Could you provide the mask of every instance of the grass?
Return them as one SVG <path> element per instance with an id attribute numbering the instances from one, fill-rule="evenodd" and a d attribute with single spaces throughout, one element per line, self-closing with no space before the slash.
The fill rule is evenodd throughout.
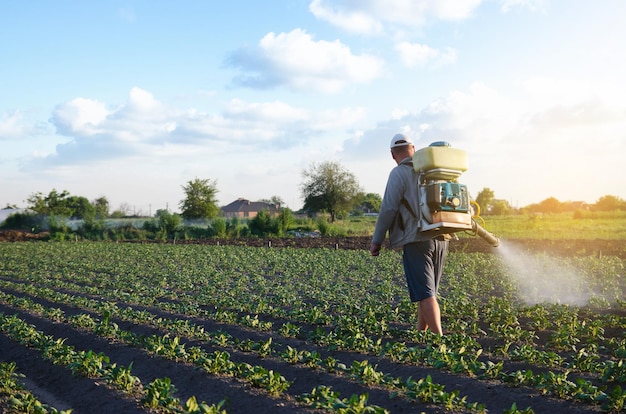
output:
<path id="1" fill-rule="evenodd" d="M 492 216 L 483 216 L 479 222 L 484 228 L 502 238 L 539 239 L 576 240 L 587 239 L 626 240 L 626 211 L 618 211 L 616 212 L 574 212 L 547 214 Z M 351 236 L 368 236 L 372 234 L 377 217 L 352 217 L 344 220 L 339 220 L 333 224 L 339 234 Z"/>

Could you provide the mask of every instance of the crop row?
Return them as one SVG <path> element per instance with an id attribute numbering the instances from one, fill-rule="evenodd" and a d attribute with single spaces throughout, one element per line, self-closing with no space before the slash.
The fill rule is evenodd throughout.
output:
<path id="1" fill-rule="evenodd" d="M 483 411 L 482 407 L 474 403 L 467 403 L 465 397 L 459 397 L 457 392 L 445 392 L 444 386 L 434 383 L 431 378 L 418 380 L 395 378 L 378 371 L 366 361 L 354 361 L 349 367 L 332 357 L 322 359 L 319 353 L 295 349 L 289 346 L 279 352 L 272 345 L 272 339 L 256 342 L 248 339 L 241 341 L 235 339 L 223 332 L 207 332 L 203 329 L 186 321 L 158 318 L 145 311 L 134 312 L 130 307 L 122 310 L 109 303 L 100 304 L 96 301 L 78 300 L 83 307 L 88 303 L 94 306 L 93 310 L 102 309 L 103 315 L 100 320 L 94 319 L 90 314 L 80 313 L 69 317 L 59 308 L 46 307 L 29 299 L 0 292 L 0 301 L 21 309 L 30 310 L 59 322 L 69 323 L 73 326 L 113 340 L 123 342 L 136 347 L 140 347 L 153 354 L 169 359 L 191 363 L 213 374 L 231 375 L 249 382 L 254 386 L 264 388 L 271 394 L 278 395 L 289 388 L 290 383 L 279 373 L 245 363 L 238 363 L 231 361 L 229 352 L 216 351 L 209 354 L 197 346 L 186 346 L 179 336 L 169 336 L 178 333 L 185 334 L 188 339 L 201 339 L 211 344 L 224 347 L 230 345 L 246 352 L 253 352 L 262 357 L 275 354 L 290 364 L 299 364 L 314 369 L 323 369 L 331 373 L 342 373 L 355 380 L 368 385 L 381 385 L 393 390 L 395 396 L 403 395 L 410 400 L 417 400 L 432 404 L 440 404 L 450 409 L 459 407 L 473 411 Z M 367 397 L 363 395 L 342 399 L 328 387 L 322 385 L 311 392 L 296 397 L 300 402 L 319 408 L 328 404 L 328 399 L 320 406 L 320 395 L 332 396 L 332 403 L 340 408 L 344 406 L 354 409 L 354 405 L 366 407 L 373 412 L 378 409 L 374 406 L 366 406 Z M 119 328 L 117 324 L 111 320 L 112 316 L 137 323 L 149 323 L 170 333 L 162 336 L 154 335 L 137 335 Z M 36 288 L 28 290 L 44 291 L 52 294 L 49 289 Z M 48 300 L 55 295 L 47 295 Z M 68 298 L 66 294 L 61 296 Z"/>
<path id="2" fill-rule="evenodd" d="M 419 381 L 392 377 L 361 358 L 345 364 L 322 355 L 324 350 L 352 352 L 401 364 L 425 366 L 470 377 L 500 380 L 503 384 L 533 387 L 559 398 L 601 404 L 608 410 L 620 411 L 624 405 L 624 360 L 626 353 L 624 335 L 623 262 L 613 257 L 573 259 L 595 293 L 588 306 L 580 307 L 546 303 L 528 306 L 521 301 L 514 282 L 494 257 L 476 254 L 451 255 L 446 270 L 441 301 L 447 333 L 442 339 L 414 329 L 416 308 L 407 301 L 398 255 L 389 254 L 373 260 L 361 252 L 185 246 L 128 246 L 97 244 L 40 244 L 0 245 L 0 289 L 88 311 L 68 317 L 58 308 L 44 306 L 46 318 L 75 322 L 80 314 L 84 324 L 81 329 L 112 326 L 112 318 L 153 327 L 171 336 L 157 335 L 166 347 L 189 350 L 181 340 L 195 340 L 264 357 L 278 357 L 287 362 L 338 373 L 363 384 L 386 386 L 394 396 L 409 399 L 420 393 L 410 391 Z M 206 321 L 254 330 L 261 339 L 235 338 L 224 331 L 204 331 Z M 303 402 L 322 407 L 329 402 L 313 402 L 322 395 L 340 397 L 329 387 L 320 386 L 298 398 Z M 424 377 L 421 381 L 444 397 L 438 402 L 446 407 L 445 399 L 471 407 L 457 392 L 446 392 L 438 385 Z M 291 339 L 316 344 L 319 352 L 283 344 Z M 25 305 L 7 293 L 3 301 L 17 307 Z M 356 395 L 342 401 L 360 405 L 365 397 Z M 538 369 L 515 369 L 517 361 L 533 365 Z M 573 374 L 584 374 L 571 380 Z"/>
<path id="3" fill-rule="evenodd" d="M 73 346 L 66 345 L 64 339 L 45 334 L 16 316 L 10 316 L 0 313 L 0 330 L 9 337 L 18 342 L 41 351 L 43 358 L 57 364 L 65 366 L 75 375 L 80 375 L 92 378 L 100 379 L 120 391 L 140 398 L 147 407 L 165 409 L 169 412 L 208 413 L 219 413 L 219 406 L 209 406 L 203 403 L 199 405 L 193 396 L 182 406 L 178 398 L 171 396 L 175 389 L 169 378 L 157 379 L 144 387 L 138 377 L 132 375 L 131 368 L 111 363 L 109 357 L 102 353 L 96 353 L 91 350 L 84 350 L 76 351 Z M 25 409 L 23 399 L 14 399 L 10 401 L 11 408 L 19 410 Z M 43 405 L 34 403 L 43 409 Z M 26 402 L 31 405 L 27 398 Z"/>
<path id="4" fill-rule="evenodd" d="M 82 299 L 77 302 L 94 310 L 104 309 L 104 317 L 98 325 L 89 315 L 81 314 L 71 318 L 74 324 L 89 329 L 100 335 L 107 335 L 171 359 L 184 359 L 192 363 L 200 362 L 203 367 L 214 373 L 232 373 L 250 381 L 253 385 L 264 387 L 271 393 L 278 394 L 288 388 L 289 384 L 281 375 L 258 367 L 242 369 L 230 361 L 228 353 L 218 353 L 216 359 L 223 362 L 214 363 L 212 357 L 203 356 L 202 351 L 194 347 L 187 351 L 177 336 L 173 338 L 153 336 L 138 338 L 131 333 L 120 330 L 109 321 L 112 315 L 138 323 L 149 323 L 174 334 L 181 333 L 196 339 L 203 339 L 220 346 L 231 345 L 248 352 L 255 352 L 262 357 L 277 353 L 289 363 L 303 363 L 311 367 L 324 368 L 332 372 L 342 370 L 366 384 L 384 385 L 398 390 L 409 396 L 415 395 L 414 383 L 410 381 L 406 383 L 379 372 L 366 361 L 352 363 L 350 369 L 332 358 L 322 360 L 318 354 L 289 347 L 280 353 L 272 348 L 272 340 L 257 342 L 249 340 L 237 341 L 222 332 L 212 333 L 186 321 L 158 318 L 146 311 L 136 312 L 129 308 L 121 311 L 113 304 Z M 589 381 L 579 379 L 572 381 L 568 379 L 569 371 L 535 374 L 530 370 L 507 372 L 503 371 L 503 362 L 479 361 L 482 350 L 477 343 L 468 337 L 449 336 L 444 338 L 452 346 L 458 346 L 463 341 L 461 348 L 449 348 L 444 341 L 437 346 L 409 347 L 399 342 L 386 342 L 383 349 L 378 339 L 376 346 L 366 336 L 356 334 L 349 337 L 359 345 L 355 347 L 342 341 L 342 347 L 372 354 L 376 353 L 397 362 L 412 364 L 422 364 L 488 379 L 498 379 L 509 384 L 532 386 L 558 397 L 601 403 L 608 409 L 622 409 L 626 396 L 618 384 L 608 395 Z M 626 375 L 623 359 L 618 362 L 609 361 L 594 363 L 594 370 L 603 374 L 603 382 L 612 381 L 624 382 Z M 441 393 L 437 399 L 433 393 L 421 395 L 420 401 L 443 404 L 449 408 L 461 406 L 478 410 L 483 409 L 475 404 L 466 404 L 466 398 L 457 398 L 458 393 Z M 23 307 L 34 308 L 60 321 L 63 317 L 59 308 L 46 309 L 29 301 L 5 295 L 5 300 Z M 319 337 L 309 336 L 312 341 L 322 345 L 338 345 L 335 338 L 322 332 Z M 49 298 L 56 296 L 67 299 L 67 294 L 57 295 L 49 289 L 31 288 L 27 290 L 43 290 L 43 295 Z M 423 340 L 437 343 L 438 338 L 423 334 Z M 214 370 L 214 366 L 225 367 L 226 371 Z M 436 389 L 443 392 L 443 386 Z M 365 349 L 363 343 L 370 344 Z"/>

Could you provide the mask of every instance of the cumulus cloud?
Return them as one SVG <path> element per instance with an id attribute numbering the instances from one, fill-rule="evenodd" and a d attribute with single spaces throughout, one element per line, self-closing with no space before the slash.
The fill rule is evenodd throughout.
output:
<path id="1" fill-rule="evenodd" d="M 379 58 L 368 54 L 354 55 L 349 47 L 338 41 L 314 40 L 312 36 L 301 29 L 295 29 L 288 33 L 269 33 L 262 38 L 256 48 L 243 48 L 232 53 L 227 62 L 231 65 L 241 70 L 242 74 L 234 79 L 235 84 L 253 88 L 267 88 L 279 86 L 286 86 L 294 90 L 305 91 L 319 91 L 327 93 L 336 93 L 352 83 L 366 83 L 380 76 L 382 71 L 383 63 Z"/>
<path id="2" fill-rule="evenodd" d="M 364 116 L 363 108 L 337 108 L 333 110 L 317 112 L 293 106 L 280 101 L 256 102 L 234 99 L 228 102 L 220 113 L 207 113 L 191 108 L 186 109 L 174 108 L 162 103 L 148 91 L 135 87 L 130 92 L 125 104 L 114 106 L 84 98 L 77 98 L 57 106 L 50 121 L 57 128 L 57 133 L 68 138 L 67 142 L 57 145 L 55 153 L 38 159 L 39 165 L 56 166 L 140 156 L 144 159 L 167 156 L 180 156 L 201 151 L 214 155 L 231 152 L 236 145 L 244 151 L 270 147 L 288 148 L 305 144 L 309 138 L 331 131 L 347 129 Z"/>
<path id="3" fill-rule="evenodd" d="M 471 17 L 475 9 L 481 4 L 482 0 L 430 0 L 418 1 L 396 0 L 372 0 L 368 1 L 350 0 L 313 0 L 309 6 L 309 10 L 318 18 L 328 22 L 346 31 L 365 34 L 376 34 L 385 31 L 395 31 L 394 26 L 399 25 L 409 27 L 416 27 L 421 26 L 430 18 L 447 21 L 454 21 L 463 20 Z"/>
<path id="4" fill-rule="evenodd" d="M 75 98 L 75 99 L 57 106 L 53 112 L 51 121 L 56 127 L 59 133 L 63 135 L 75 135 L 88 136 L 96 134 L 98 130 L 97 126 L 105 119 L 109 113 L 104 104 L 94 100 L 82 98 Z"/>
<path id="5" fill-rule="evenodd" d="M 175 121 L 164 105 L 158 101 L 149 92 L 136 87 L 131 89 L 126 103 L 110 110 L 105 104 L 91 99 L 77 98 L 57 106 L 53 112 L 51 123 L 56 127 L 59 134 L 78 139 L 91 139 L 111 142 L 116 141 L 129 142 L 136 142 L 153 140 L 175 129 Z"/>

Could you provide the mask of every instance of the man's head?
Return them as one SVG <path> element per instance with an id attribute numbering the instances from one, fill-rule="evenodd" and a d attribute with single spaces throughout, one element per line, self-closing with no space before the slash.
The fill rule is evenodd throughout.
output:
<path id="1" fill-rule="evenodd" d="M 399 163 L 405 158 L 413 156 L 415 149 L 412 140 L 407 136 L 401 133 L 398 133 L 392 138 L 390 146 L 391 154 L 393 159 L 398 163 Z"/>

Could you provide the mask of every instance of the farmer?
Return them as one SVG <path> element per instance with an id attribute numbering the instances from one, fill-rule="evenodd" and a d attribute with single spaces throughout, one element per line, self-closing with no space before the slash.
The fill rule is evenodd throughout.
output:
<path id="1" fill-rule="evenodd" d="M 403 265 L 411 302 L 418 302 L 418 329 L 431 331 L 442 336 L 440 308 L 437 299 L 438 288 L 448 250 L 447 237 L 442 236 L 434 237 L 421 234 L 418 230 L 418 214 L 419 210 L 418 195 L 418 173 L 414 171 L 412 161 L 415 148 L 410 138 L 403 134 L 395 134 L 390 143 L 391 155 L 397 165 L 390 172 L 371 244 L 370 249 L 371 256 L 378 256 L 388 230 L 391 248 L 403 248 Z"/>

